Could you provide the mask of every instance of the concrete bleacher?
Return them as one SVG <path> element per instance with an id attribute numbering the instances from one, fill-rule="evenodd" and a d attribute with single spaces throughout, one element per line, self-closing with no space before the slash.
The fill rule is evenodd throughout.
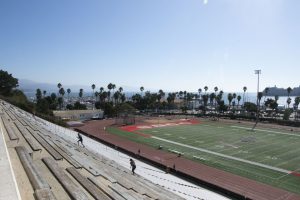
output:
<path id="1" fill-rule="evenodd" d="M 11 173 L 15 174 L 16 185 L 12 185 L 7 191 L 11 191 L 12 197 L 7 199 L 18 199 L 18 195 L 23 199 L 115 199 L 119 200 L 152 199 L 185 199 L 170 191 L 166 190 L 162 187 L 153 183 L 138 175 L 132 175 L 130 170 L 109 159 L 90 150 L 77 145 L 76 134 L 66 133 L 64 128 L 52 125 L 17 108 L 5 102 L 0 100 L 0 106 L 1 118 L 0 122 L 1 130 L 1 136 L 5 139 L 2 141 L 10 145 L 7 147 L 8 154 L 11 158 Z M 98 142 L 94 141 L 89 141 L 92 144 Z M 8 172 L 0 171 L 0 174 Z M 83 141 L 88 141 L 86 137 Z M 0 150 L 3 150 L 3 144 Z M 0 194 L 0 199 L 3 199 Z"/>

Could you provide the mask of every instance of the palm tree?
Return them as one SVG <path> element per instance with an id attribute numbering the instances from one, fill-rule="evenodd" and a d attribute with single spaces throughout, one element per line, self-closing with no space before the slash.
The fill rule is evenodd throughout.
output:
<path id="1" fill-rule="evenodd" d="M 265 89 L 264 102 L 265 100 L 265 99 L 268 93 L 270 88 L 268 87 L 266 87 Z"/>
<path id="2" fill-rule="evenodd" d="M 111 92 L 109 91 L 106 92 L 107 100 L 109 102 L 110 102 L 111 96 Z"/>
<path id="3" fill-rule="evenodd" d="M 237 96 L 236 93 L 234 93 L 232 94 L 233 98 L 233 109 L 235 105 L 235 100 Z"/>
<path id="4" fill-rule="evenodd" d="M 68 97 L 68 103 L 69 101 L 69 96 L 71 92 L 71 89 L 69 88 L 67 89 Z"/>
<path id="5" fill-rule="evenodd" d="M 288 87 L 287 89 L 288 97 L 290 97 L 290 94 L 292 90 L 291 87 Z"/>
<path id="6" fill-rule="evenodd" d="M 293 119 L 297 120 L 298 118 L 298 108 L 300 101 L 300 96 L 297 96 L 297 98 L 296 96 L 294 100 L 295 104 L 295 118 Z"/>
<path id="7" fill-rule="evenodd" d="M 159 91 L 159 96 L 160 94 L 161 98 L 164 98 L 165 96 L 165 94 L 161 88 Z"/>
<path id="8" fill-rule="evenodd" d="M 61 83 L 58 83 L 57 86 L 59 90 L 61 90 L 59 89 L 63 86 L 62 85 Z"/>
<path id="9" fill-rule="evenodd" d="M 100 92 L 101 94 L 104 90 L 104 88 L 102 87 L 100 87 Z"/>
<path id="10" fill-rule="evenodd" d="M 108 97 L 110 101 L 110 92 L 112 88 L 113 84 L 111 83 L 110 82 L 107 86 L 107 87 L 109 91 L 109 96 Z"/>
<path id="11" fill-rule="evenodd" d="M 277 95 L 275 95 L 275 101 L 277 102 L 279 100 L 279 96 Z"/>
<path id="12" fill-rule="evenodd" d="M 233 97 L 232 93 L 228 93 L 227 97 L 229 104 L 228 103 L 229 107 L 229 111 L 230 110 L 232 99 L 233 101 Z"/>
<path id="13" fill-rule="evenodd" d="M 140 87 L 141 95 L 141 97 L 144 90 L 144 87 L 142 86 Z"/>
<path id="14" fill-rule="evenodd" d="M 198 89 L 199 97 L 199 104 L 200 102 L 202 89 L 200 88 Z"/>
<path id="15" fill-rule="evenodd" d="M 91 96 L 94 96 L 95 92 L 94 93 L 95 86 L 96 88 L 95 84 L 91 84 L 93 85 L 91 86 L 93 91 L 93 95 Z M 94 100 L 93 102 L 92 108 L 94 111 Z"/>
<path id="16" fill-rule="evenodd" d="M 208 89 L 208 87 L 206 85 L 204 88 L 205 91 L 205 95 Z"/>
<path id="17" fill-rule="evenodd" d="M 241 101 L 241 96 L 239 94 L 237 97 L 238 102 L 238 106 L 239 108 L 240 99 Z"/>
<path id="18" fill-rule="evenodd" d="M 184 103 L 185 108 L 187 105 L 187 92 L 185 91 L 183 91 Z"/>
<path id="19" fill-rule="evenodd" d="M 204 115 L 206 113 L 206 109 L 209 97 L 209 96 L 205 94 L 206 95 L 202 95 L 202 97 L 204 105 Z"/>
<path id="20" fill-rule="evenodd" d="M 289 107 L 289 106 L 291 102 L 291 98 L 289 96 L 287 99 L 288 109 Z"/>
<path id="21" fill-rule="evenodd" d="M 43 97 L 45 97 L 47 92 L 45 89 L 43 92 Z"/>
<path id="22" fill-rule="evenodd" d="M 115 103 L 119 103 L 117 101 L 119 98 L 121 93 L 118 91 L 116 91 L 113 95 L 113 96 Z"/>
<path id="23" fill-rule="evenodd" d="M 63 87 L 61 87 L 59 91 L 59 93 L 61 96 L 62 100 L 62 104 L 61 108 L 64 107 L 64 97 L 65 91 Z"/>
<path id="24" fill-rule="evenodd" d="M 96 103 L 97 101 L 99 96 L 99 92 L 97 90 L 94 94 L 94 95 L 96 99 Z"/>
<path id="25" fill-rule="evenodd" d="M 115 92 L 114 91 L 116 87 L 116 85 L 114 84 L 112 84 L 113 96 Z"/>
<path id="26" fill-rule="evenodd" d="M 81 101 L 82 100 L 83 94 L 83 90 L 82 87 L 79 91 L 79 95 Z"/>
<path id="27" fill-rule="evenodd" d="M 210 104 L 212 106 L 214 101 L 216 97 L 215 93 L 211 93 L 209 96 Z"/>
<path id="28" fill-rule="evenodd" d="M 217 94 L 216 94 L 218 90 L 218 89 L 217 85 L 215 88 L 214 86 L 215 96 L 215 110 L 216 108 L 216 100 Z"/>
<path id="29" fill-rule="evenodd" d="M 122 103 L 124 103 L 126 99 L 126 97 L 124 93 L 122 93 L 120 98 Z"/>
<path id="30" fill-rule="evenodd" d="M 263 97 L 263 93 L 262 92 L 258 92 L 258 106 L 260 106 L 260 102 L 262 97 Z"/>
<path id="31" fill-rule="evenodd" d="M 91 87 L 93 91 L 94 94 L 94 90 L 96 86 L 94 85 L 96 84 L 92 84 Z"/>
<path id="32" fill-rule="evenodd" d="M 64 96 L 65 92 L 64 88 L 60 88 L 59 93 L 61 96 Z"/>
<path id="33" fill-rule="evenodd" d="M 247 87 L 245 85 L 243 88 L 244 93 L 243 94 L 243 104 L 245 104 L 245 92 L 247 91 Z"/>
<path id="34" fill-rule="evenodd" d="M 38 88 L 36 91 L 36 98 L 37 102 L 42 99 L 42 93 L 40 89 Z"/>

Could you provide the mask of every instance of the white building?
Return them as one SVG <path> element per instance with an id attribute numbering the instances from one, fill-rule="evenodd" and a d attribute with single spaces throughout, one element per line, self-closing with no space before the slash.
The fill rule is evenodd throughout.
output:
<path id="1" fill-rule="evenodd" d="M 81 121 L 95 119 L 101 119 L 104 117 L 104 113 L 103 111 L 99 109 L 94 109 L 96 110 L 67 110 L 57 111 L 53 111 L 53 114 L 58 117 L 59 117 L 64 120 L 79 120 Z"/>

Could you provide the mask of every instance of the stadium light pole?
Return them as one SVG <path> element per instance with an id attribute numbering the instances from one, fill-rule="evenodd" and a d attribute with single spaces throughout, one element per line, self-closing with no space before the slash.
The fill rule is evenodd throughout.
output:
<path id="1" fill-rule="evenodd" d="M 253 131 L 257 124 L 259 119 L 259 77 L 261 73 L 261 70 L 254 70 L 255 74 L 259 75 L 258 76 L 257 83 L 257 111 L 256 122 L 253 127 L 252 130 Z"/>
<path id="2" fill-rule="evenodd" d="M 259 86 L 259 76 L 261 74 L 261 70 L 255 70 L 255 74 L 257 74 L 258 75 L 257 84 L 257 107 L 258 105 L 258 100 Z"/>

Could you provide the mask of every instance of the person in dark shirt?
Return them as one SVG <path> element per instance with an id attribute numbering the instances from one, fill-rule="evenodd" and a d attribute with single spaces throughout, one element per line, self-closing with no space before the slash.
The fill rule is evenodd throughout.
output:
<path id="1" fill-rule="evenodd" d="M 130 163 L 132 170 L 132 174 L 134 175 L 135 174 L 134 169 L 135 171 L 136 167 L 135 163 L 133 159 L 130 159 Z"/>
<path id="2" fill-rule="evenodd" d="M 81 135 L 80 134 L 79 132 L 77 137 L 78 139 L 78 141 L 77 142 L 79 147 L 79 142 L 81 142 L 82 146 L 85 147 L 83 144 L 83 140 Z"/>

